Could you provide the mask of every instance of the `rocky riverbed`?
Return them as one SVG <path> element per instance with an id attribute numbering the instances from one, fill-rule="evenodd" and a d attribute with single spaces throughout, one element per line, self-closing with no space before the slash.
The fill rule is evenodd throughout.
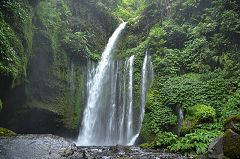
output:
<path id="1" fill-rule="evenodd" d="M 114 146 L 108 147 L 78 147 L 73 143 L 61 137 L 56 136 L 52 135 L 18 135 L 14 137 L 0 137 L 0 158 L 3 159 L 67 159 L 112 159 L 156 159 L 185 159 L 186 157 L 176 154 L 167 153 L 162 151 L 154 150 L 143 150 L 137 147 Z"/>

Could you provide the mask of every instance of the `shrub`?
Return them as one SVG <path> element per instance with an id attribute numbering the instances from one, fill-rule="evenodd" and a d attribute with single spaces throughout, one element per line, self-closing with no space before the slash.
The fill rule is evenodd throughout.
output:
<path id="1" fill-rule="evenodd" d="M 193 129 L 199 127 L 198 125 L 203 125 L 207 123 L 213 123 L 215 120 L 216 114 L 215 109 L 209 106 L 201 104 L 198 104 L 194 106 L 187 109 L 187 114 L 185 119 L 183 123 L 182 134 L 190 133 Z"/>
<path id="2" fill-rule="evenodd" d="M 83 32 L 77 32 L 73 33 L 69 33 L 67 34 L 66 35 L 63 40 L 63 43 L 68 50 L 74 53 L 83 57 L 88 57 L 90 53 L 88 42 L 87 35 Z"/>
<path id="3" fill-rule="evenodd" d="M 240 90 L 236 91 L 234 95 L 230 97 L 230 98 L 226 104 L 225 105 L 222 111 L 223 118 L 225 118 L 225 119 L 229 117 L 230 116 L 236 115 L 240 114 L 239 111 L 240 113 Z"/>
<path id="4" fill-rule="evenodd" d="M 180 152 L 188 156 L 204 154 L 207 152 L 208 145 L 212 142 L 213 139 L 220 135 L 222 135 L 222 132 L 220 131 L 209 131 L 201 129 L 196 129 L 193 133 L 187 134 L 183 137 L 178 140 L 177 141 L 176 143 L 171 145 L 172 146 L 168 146 L 168 150 L 169 149 L 174 152 Z"/>
<path id="5" fill-rule="evenodd" d="M 204 123 L 210 123 L 215 121 L 216 114 L 215 109 L 210 106 L 209 106 L 202 104 L 198 104 L 188 109 L 188 114 L 189 118 L 192 118 L 197 121 L 197 124 Z"/>
<path id="6" fill-rule="evenodd" d="M 153 148 L 165 148 L 171 145 L 176 143 L 177 141 L 177 135 L 174 134 L 170 132 L 162 132 L 158 133 L 155 139 L 152 144 Z"/>

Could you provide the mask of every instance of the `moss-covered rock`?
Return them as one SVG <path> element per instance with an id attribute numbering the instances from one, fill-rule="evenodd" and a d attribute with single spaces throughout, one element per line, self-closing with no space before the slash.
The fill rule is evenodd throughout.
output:
<path id="1" fill-rule="evenodd" d="M 209 106 L 202 104 L 198 104 L 194 106 L 189 108 L 187 111 L 187 114 L 185 119 L 183 123 L 183 129 L 182 131 L 186 133 L 186 132 L 190 132 L 196 125 L 201 124 L 207 123 L 211 123 L 215 121 L 216 115 L 215 109 L 210 106 Z"/>
<path id="2" fill-rule="evenodd" d="M 216 114 L 215 109 L 210 106 L 209 106 L 202 104 L 198 104 L 188 109 L 188 112 L 189 116 L 190 116 L 196 119 L 199 124 L 202 123 L 210 123 L 215 121 Z"/>
<path id="3" fill-rule="evenodd" d="M 16 136 L 16 133 L 12 131 L 5 128 L 1 128 L 0 126 L 0 137 L 5 137 Z"/>
<path id="4" fill-rule="evenodd" d="M 240 115 L 236 115 L 236 116 L 229 117 L 226 121 L 224 127 L 225 132 L 226 130 L 230 129 L 239 134 L 240 134 Z"/>
<path id="5" fill-rule="evenodd" d="M 223 142 L 223 147 L 224 155 L 231 158 L 240 158 L 240 150 L 239 152 L 240 144 L 240 135 L 233 131 L 234 130 L 229 129 L 225 132 Z"/>

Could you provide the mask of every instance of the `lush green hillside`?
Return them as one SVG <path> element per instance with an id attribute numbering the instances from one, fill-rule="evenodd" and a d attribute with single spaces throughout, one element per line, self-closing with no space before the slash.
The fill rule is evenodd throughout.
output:
<path id="1" fill-rule="evenodd" d="M 141 132 L 141 142 L 147 142 L 141 147 L 161 148 L 165 148 L 175 152 L 180 152 L 189 155 L 206 153 L 208 146 L 213 138 L 223 134 L 223 125 L 226 119 L 234 115 L 239 115 L 240 110 L 239 99 L 240 80 L 239 76 L 240 70 L 240 12 L 239 14 L 240 5 L 239 1 L 233 0 L 228 1 L 224 0 L 218 0 L 214 1 L 206 0 L 176 0 L 169 2 L 158 0 L 153 1 L 146 1 L 142 3 L 130 1 L 124 1 L 124 5 L 128 5 L 124 11 L 120 9 L 115 12 L 121 15 L 127 13 L 133 17 L 128 16 L 123 18 L 129 18 L 130 24 L 127 31 L 124 42 L 121 46 L 121 56 L 128 56 L 134 54 L 138 56 L 137 67 L 136 73 L 139 78 L 135 78 L 137 84 L 140 78 L 141 61 L 146 50 L 152 55 L 155 75 L 154 81 L 148 95 L 145 118 Z M 184 116 L 183 126 L 178 138 L 177 134 L 178 112 L 179 108 L 183 108 Z M 135 11 L 132 3 L 142 5 Z M 141 94 L 137 85 L 135 91 L 135 96 Z M 134 14 L 138 14 L 137 18 Z"/>

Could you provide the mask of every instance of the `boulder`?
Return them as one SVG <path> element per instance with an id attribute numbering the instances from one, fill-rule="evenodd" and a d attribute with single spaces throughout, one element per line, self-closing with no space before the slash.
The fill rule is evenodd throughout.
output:
<path id="1" fill-rule="evenodd" d="M 116 145 L 117 146 L 112 146 L 108 149 L 112 152 L 115 153 L 120 153 L 124 154 L 132 152 L 131 151 L 131 149 L 130 148 L 126 146 Z"/>
<path id="2" fill-rule="evenodd" d="M 209 146 L 208 151 L 208 158 L 211 159 L 220 159 L 224 158 L 223 151 L 223 137 L 221 136 L 216 138 L 215 138 Z"/>
<path id="3" fill-rule="evenodd" d="M 224 135 L 223 142 L 223 149 L 224 155 L 230 158 L 240 158 L 240 135 L 232 130 L 230 129 L 226 130 L 226 131 Z"/>
<path id="4" fill-rule="evenodd" d="M 230 117 L 230 118 L 226 120 L 224 127 L 224 129 L 225 131 L 229 129 L 230 129 L 239 134 L 240 134 L 240 115 L 235 115 L 237 116 Z"/>

